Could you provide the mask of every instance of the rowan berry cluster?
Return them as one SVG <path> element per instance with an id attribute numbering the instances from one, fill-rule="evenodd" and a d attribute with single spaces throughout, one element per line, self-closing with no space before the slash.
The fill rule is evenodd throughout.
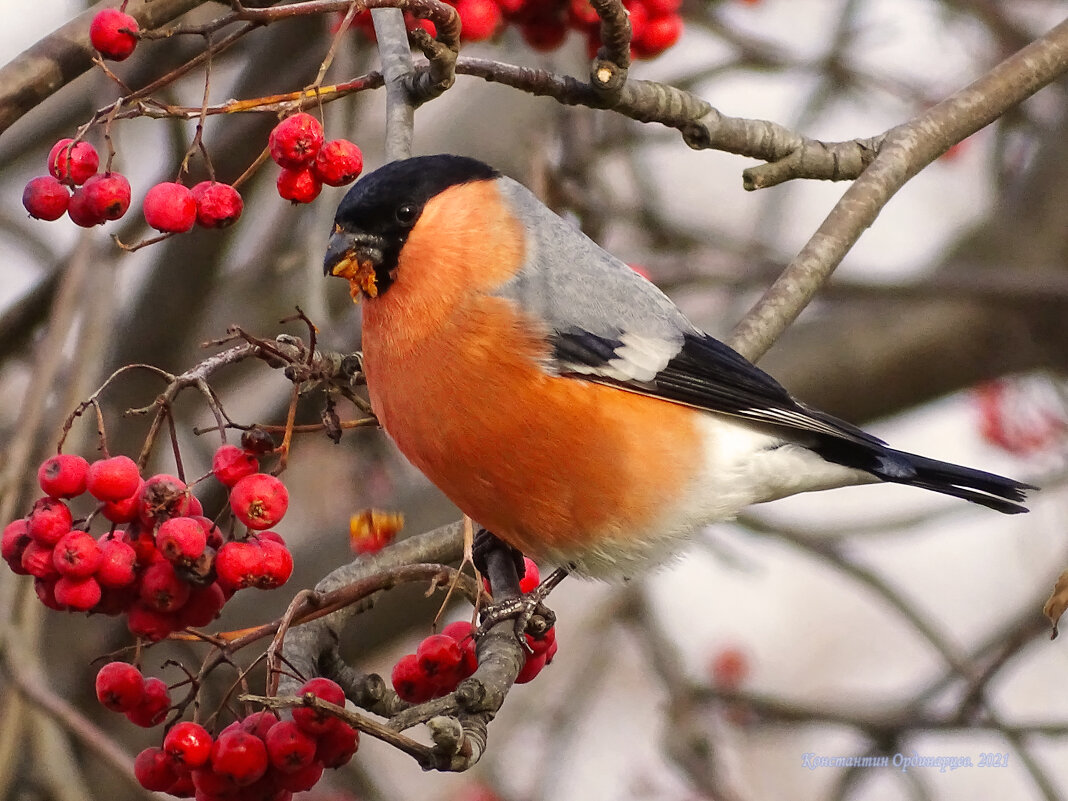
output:
<path id="1" fill-rule="evenodd" d="M 319 195 L 324 184 L 337 187 L 349 184 L 362 172 L 363 162 L 362 153 L 357 145 L 345 139 L 326 141 L 322 125 L 314 116 L 302 112 L 290 116 L 278 123 L 270 133 L 268 143 L 271 159 L 282 168 L 276 183 L 278 193 L 283 198 L 296 203 L 310 203 Z"/>
<path id="2" fill-rule="evenodd" d="M 510 26 L 517 28 L 526 43 L 535 50 L 546 52 L 556 50 L 565 42 L 569 31 L 575 31 L 585 36 L 590 57 L 594 56 L 600 46 L 600 19 L 588 0 L 444 0 L 456 9 L 461 21 L 461 37 L 463 41 L 478 42 L 492 39 Z M 632 27 L 632 57 L 642 59 L 655 58 L 677 42 L 683 29 L 683 21 L 678 12 L 681 6 L 681 0 L 624 0 Z M 374 34 L 370 13 L 364 12 L 355 18 L 354 24 L 373 38 Z M 436 28 L 432 22 L 407 15 L 409 27 L 421 27 L 433 36 Z"/>
<path id="3" fill-rule="evenodd" d="M 207 626 L 236 592 L 246 587 L 269 589 L 283 585 L 292 573 L 293 559 L 281 536 L 268 529 L 280 522 L 288 506 L 288 491 L 278 478 L 260 472 L 256 455 L 233 445 L 222 445 L 214 455 L 213 476 L 228 489 L 231 515 L 251 530 L 246 539 L 225 538 L 218 524 L 203 515 L 202 505 L 182 479 L 164 473 L 145 478 L 134 461 L 122 454 L 89 463 L 79 455 L 61 454 L 49 458 L 39 467 L 38 480 L 45 495 L 37 500 L 28 515 L 7 525 L 0 539 L 0 553 L 14 573 L 33 576 L 37 597 L 50 609 L 125 615 L 131 633 L 156 642 L 178 629 Z M 87 494 L 94 504 L 86 517 L 76 520 L 69 503 Z M 96 538 L 90 532 L 93 522 L 107 520 L 108 530 Z"/>
<path id="4" fill-rule="evenodd" d="M 440 634 L 432 634 L 421 641 L 415 652 L 402 657 L 393 668 L 391 678 L 394 689 L 402 699 L 411 703 L 421 703 L 447 694 L 455 690 L 460 682 L 474 673 L 478 666 L 473 625 L 466 621 L 458 621 L 447 625 Z M 555 628 L 549 628 L 539 639 L 525 633 L 528 649 L 525 663 L 516 680 L 517 685 L 532 681 L 554 657 L 557 651 Z M 529 593 L 541 582 L 538 568 L 532 560 L 525 558 L 525 573 L 519 583 L 522 593 Z"/>
<path id="5" fill-rule="evenodd" d="M 262 711 L 234 721 L 214 736 L 202 725 L 189 721 L 176 722 L 166 733 L 160 746 L 145 748 L 135 759 L 134 774 L 144 789 L 210 801 L 225 799 L 232 801 L 287 801 L 295 793 L 311 789 L 320 779 L 326 768 L 337 768 L 349 762 L 359 747 L 359 732 L 340 719 L 310 707 L 293 708 L 292 720 L 281 720 L 271 711 Z M 136 666 L 114 661 L 101 669 L 96 680 L 97 697 L 105 707 L 125 714 L 132 722 L 148 727 L 161 723 L 170 705 L 166 687 L 159 679 L 143 679 Z M 297 693 L 302 697 L 309 694 L 339 706 L 345 706 L 344 692 L 334 681 L 318 677 L 304 684 Z M 139 710 L 147 705 L 156 716 L 150 719 Z M 148 697 L 153 681 L 163 688 Z"/>

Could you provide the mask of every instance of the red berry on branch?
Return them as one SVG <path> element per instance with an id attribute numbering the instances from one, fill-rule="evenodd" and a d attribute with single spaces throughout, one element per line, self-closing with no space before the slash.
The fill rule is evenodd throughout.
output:
<path id="1" fill-rule="evenodd" d="M 416 655 L 420 669 L 438 691 L 448 692 L 454 689 L 460 678 L 463 656 L 459 643 L 452 637 L 445 634 L 433 634 L 423 639 L 417 648 Z"/>
<path id="2" fill-rule="evenodd" d="M 71 528 L 73 518 L 69 509 L 64 502 L 54 498 L 46 497 L 36 501 L 28 518 L 29 533 L 37 543 L 50 548 L 64 536 Z"/>
<path id="3" fill-rule="evenodd" d="M 292 555 L 288 548 L 285 544 L 269 539 L 261 539 L 259 546 L 263 555 L 255 586 L 260 589 L 275 589 L 285 584 L 292 575 L 294 565 Z M 263 533 L 274 533 L 272 532 L 264 532 L 258 535 L 262 538 Z"/>
<path id="4" fill-rule="evenodd" d="M 84 531 L 70 531 L 55 544 L 53 552 L 53 560 L 56 568 L 62 575 L 74 578 L 85 578 L 94 574 L 102 563 L 103 555 L 101 548 L 93 537 Z"/>
<path id="5" fill-rule="evenodd" d="M 262 739 L 243 730 L 223 732 L 211 747 L 211 771 L 241 788 L 250 785 L 264 775 L 269 765 L 266 747 Z"/>
<path id="6" fill-rule="evenodd" d="M 72 498 L 85 492 L 88 469 L 88 463 L 83 457 L 71 454 L 59 454 L 44 461 L 38 470 L 38 482 L 42 489 L 48 496 L 56 498 Z"/>
<path id="7" fill-rule="evenodd" d="M 528 655 L 523 667 L 517 677 L 515 683 L 522 684 L 532 681 L 541 671 L 545 666 L 547 661 L 545 655 L 538 656 L 534 655 Z"/>
<path id="8" fill-rule="evenodd" d="M 136 667 L 125 662 L 115 661 L 104 665 L 97 673 L 95 681 L 95 689 L 98 700 L 107 709 L 121 713 L 129 711 L 138 705 L 144 696 L 144 677 Z"/>
<path id="9" fill-rule="evenodd" d="M 283 120 L 276 125 L 269 135 L 269 151 L 272 159 L 283 168 L 300 169 L 309 166 L 317 156 L 324 141 L 323 128 L 319 121 L 310 114 L 301 112 L 293 115 Z"/>
<path id="10" fill-rule="evenodd" d="M 288 508 L 289 494 L 283 483 L 276 477 L 263 473 L 257 473 L 243 478 L 234 485 L 230 495 L 230 505 L 236 517 L 249 528 L 256 530 L 267 529 L 277 524 L 284 516 Z"/>
<path id="11" fill-rule="evenodd" d="M 113 457 L 99 460 L 89 465 L 86 484 L 88 492 L 99 500 L 107 502 L 123 501 L 136 493 L 141 481 L 139 470 L 135 462 L 124 454 Z"/>
<path id="12" fill-rule="evenodd" d="M 363 170 L 363 159 L 361 149 L 355 144 L 342 138 L 324 143 L 312 164 L 312 172 L 324 184 L 336 187 L 346 185 L 356 179 Z"/>
<path id="13" fill-rule="evenodd" d="M 161 524 L 156 536 L 157 547 L 170 562 L 192 562 L 202 555 L 207 544 L 207 533 L 199 521 L 189 517 L 176 517 L 165 521 Z"/>
<path id="14" fill-rule="evenodd" d="M 156 643 L 164 639 L 177 629 L 177 620 L 175 616 L 155 609 L 141 602 L 136 602 L 129 609 L 127 613 L 127 627 L 132 634 Z M 156 725 L 153 723 L 137 725 Z"/>
<path id="15" fill-rule="evenodd" d="M 70 138 L 65 138 L 56 143 L 51 150 L 48 157 L 48 165 L 50 174 L 61 181 L 67 181 L 75 185 L 81 185 L 97 172 L 99 165 L 99 156 L 92 144 L 82 141 L 72 145 L 74 140 Z"/>
<path id="16" fill-rule="evenodd" d="M 237 787 L 230 779 L 214 772 L 211 768 L 205 767 L 191 772 L 191 774 L 197 797 L 207 801 L 233 797 L 236 801 Z"/>
<path id="17" fill-rule="evenodd" d="M 328 768 L 338 768 L 348 763 L 355 754 L 359 746 L 359 732 L 348 724 L 340 720 L 335 720 L 335 724 L 319 737 L 314 757 L 316 761 L 321 763 Z"/>
<path id="18" fill-rule="evenodd" d="M 278 770 L 284 773 L 293 773 L 307 767 L 315 761 L 317 745 L 314 737 L 305 732 L 293 721 L 279 721 L 268 731 L 265 741 L 270 762 Z"/>
<path id="19" fill-rule="evenodd" d="M 220 229 L 230 226 L 240 218 L 243 208 L 243 200 L 238 191 L 231 185 L 212 181 L 203 181 L 193 186 L 191 192 L 196 204 L 196 222 L 204 228 Z"/>
<path id="20" fill-rule="evenodd" d="M 70 190 L 52 175 L 34 177 L 28 182 L 24 190 L 22 200 L 24 207 L 31 216 L 37 219 L 48 221 L 54 221 L 67 212 L 71 196 Z"/>
<path id="21" fill-rule="evenodd" d="M 297 707 L 292 710 L 293 720 L 301 729 L 310 734 L 317 736 L 323 734 L 337 719 L 328 713 L 309 707 Z M 335 705 L 343 707 L 345 703 L 345 695 L 340 686 L 332 680 L 320 677 L 308 681 L 298 690 L 297 695 L 302 697 L 310 694 Z"/>
<path id="22" fill-rule="evenodd" d="M 211 735 L 203 726 L 193 722 L 184 721 L 178 723 L 168 731 L 163 741 L 163 750 L 179 763 L 190 769 L 198 768 L 206 764 L 210 756 L 213 742 Z"/>
<path id="23" fill-rule="evenodd" d="M 519 582 L 519 588 L 521 592 L 525 594 L 533 591 L 540 583 L 540 572 L 536 564 L 528 557 L 524 557 L 524 573 Z"/>
<path id="24" fill-rule="evenodd" d="M 568 7 L 568 19 L 572 27 L 581 30 L 600 27 L 600 19 L 597 13 L 588 0 L 570 0 Z"/>
<path id="25" fill-rule="evenodd" d="M 136 490 L 130 497 L 117 501 L 108 501 L 103 504 L 101 512 L 106 519 L 114 523 L 129 523 L 138 519 L 140 507 L 140 498 L 144 485 L 144 481 L 139 479 Z"/>
<path id="26" fill-rule="evenodd" d="M 21 575 L 29 575 L 29 571 L 22 565 L 23 554 L 27 547 L 33 540 L 29 532 L 29 524 L 28 519 L 22 518 L 9 524 L 4 528 L 0 544 L 0 554 L 14 573 Z"/>
<path id="27" fill-rule="evenodd" d="M 318 762 L 314 762 L 302 769 L 288 774 L 282 774 L 277 778 L 278 784 L 282 789 L 295 793 L 310 790 L 319 782 L 324 771 L 324 765 Z"/>
<path id="28" fill-rule="evenodd" d="M 126 717 L 133 723 L 141 727 L 148 728 L 154 727 L 163 721 L 170 706 L 170 697 L 166 684 L 161 680 L 155 677 L 151 677 L 144 680 L 142 698 L 133 708 L 126 711 Z"/>
<path id="29" fill-rule="evenodd" d="M 37 540 L 33 540 L 23 549 L 21 564 L 26 573 L 40 579 L 49 580 L 57 580 L 60 574 L 55 567 L 52 547 L 40 544 Z"/>
<path id="30" fill-rule="evenodd" d="M 113 588 L 126 587 L 133 583 L 136 577 L 135 567 L 137 558 L 134 548 L 127 543 L 115 538 L 111 538 L 100 541 L 101 561 L 95 573 L 96 580 L 104 587 Z"/>
<path id="31" fill-rule="evenodd" d="M 160 792 L 166 791 L 175 784 L 179 777 L 179 767 L 173 757 L 162 749 L 157 747 L 151 747 L 143 750 L 139 753 L 134 762 L 134 773 L 135 777 L 142 787 L 149 791 Z"/>
<path id="32" fill-rule="evenodd" d="M 319 195 L 322 189 L 322 182 L 309 167 L 295 169 L 283 168 L 280 172 L 276 183 L 277 191 L 281 197 L 294 203 L 310 203 Z"/>
<path id="33" fill-rule="evenodd" d="M 259 465 L 255 455 L 246 450 L 230 444 L 224 444 L 217 449 L 213 457 L 212 466 L 212 472 L 216 479 L 225 486 L 232 487 L 241 479 L 259 471 Z"/>
<path id="34" fill-rule="evenodd" d="M 172 564 L 166 560 L 152 564 L 141 576 L 140 594 L 141 600 L 149 607 L 160 612 L 168 613 L 175 612 L 183 606 L 189 598 L 192 588 L 178 576 Z"/>
<path id="35" fill-rule="evenodd" d="M 43 605 L 50 609 L 57 611 L 66 611 L 66 608 L 55 599 L 55 585 L 58 579 L 57 578 L 45 579 L 35 577 L 34 582 L 34 587 L 35 593 Z"/>
<path id="36" fill-rule="evenodd" d="M 495 0 L 456 0 L 455 7 L 461 21 L 461 35 L 464 40 L 474 42 L 489 40 L 496 33 L 503 23 L 502 13 Z"/>
<path id="37" fill-rule="evenodd" d="M 649 17 L 660 17 L 677 13 L 680 9 L 682 4 L 682 0 L 642 0 Z"/>
<path id="38" fill-rule="evenodd" d="M 422 669 L 416 654 L 407 654 L 398 661 L 391 672 L 391 683 L 398 696 L 405 701 L 415 704 L 422 703 L 434 697 L 435 689 L 430 679 Z"/>
<path id="39" fill-rule="evenodd" d="M 225 543 L 219 550 L 216 556 L 215 567 L 218 579 L 223 588 L 233 591 L 252 586 L 259 574 L 259 565 L 263 552 L 254 543 L 233 541 Z"/>
<path id="40" fill-rule="evenodd" d="M 70 220 L 80 227 L 89 228 L 103 224 L 106 220 L 99 210 L 91 204 L 89 194 L 84 191 L 84 187 L 78 187 L 71 196 L 67 211 Z"/>
<path id="41" fill-rule="evenodd" d="M 264 740 L 271 729 L 280 722 L 276 714 L 268 709 L 247 716 L 230 724 L 224 731 L 239 729 L 254 735 Z"/>
<path id="42" fill-rule="evenodd" d="M 138 41 L 135 35 L 139 29 L 137 21 L 131 16 L 113 8 L 102 10 L 95 15 L 90 26 L 90 40 L 93 47 L 107 60 L 122 61 L 129 57 L 135 49 Z"/>
<path id="43" fill-rule="evenodd" d="M 193 588 L 189 599 L 179 612 L 179 623 L 182 628 L 189 627 L 197 628 L 207 626 L 218 617 L 227 600 L 225 594 L 217 581 L 206 586 Z"/>
<path id="44" fill-rule="evenodd" d="M 647 20 L 640 35 L 636 36 L 633 42 L 633 48 L 636 56 L 642 58 L 651 58 L 659 55 L 677 42 L 681 35 L 684 23 L 681 16 L 677 14 L 669 14 L 664 16 L 652 18 Z"/>
<path id="45" fill-rule="evenodd" d="M 171 182 L 162 182 L 150 188 L 145 197 L 143 205 L 143 212 L 146 222 L 152 227 L 164 233 L 182 233 L 190 230 L 196 222 L 196 203 L 190 190 L 182 184 Z"/>
<path id="46" fill-rule="evenodd" d="M 54 592 L 56 601 L 61 604 L 77 611 L 88 611 L 100 602 L 102 595 L 102 590 L 98 582 L 93 577 L 79 578 L 68 576 L 61 576 L 55 584 Z"/>
<path id="47" fill-rule="evenodd" d="M 144 525 L 152 526 L 170 518 L 188 515 L 192 509 L 192 499 L 186 484 L 176 477 L 166 474 L 158 474 L 145 481 L 140 496 L 139 518 Z"/>
<path id="48" fill-rule="evenodd" d="M 131 200 L 131 190 L 129 182 L 123 175 L 115 172 L 90 177 L 78 191 L 84 193 L 87 212 L 104 220 L 116 220 L 122 217 L 129 208 Z"/>

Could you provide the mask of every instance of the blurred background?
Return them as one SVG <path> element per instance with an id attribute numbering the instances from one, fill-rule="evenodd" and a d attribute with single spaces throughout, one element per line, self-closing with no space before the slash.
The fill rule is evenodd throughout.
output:
<path id="1" fill-rule="evenodd" d="M 490 730 L 490 751 L 469 775 L 424 774 L 405 756 L 366 738 L 356 759 L 306 798 L 469 801 L 762 799 L 1068 799 L 1068 644 L 1051 640 L 1041 607 L 1068 559 L 1065 543 L 1068 337 L 1068 86 L 1062 80 L 945 154 L 897 194 L 812 306 L 760 364 L 805 402 L 864 426 L 896 446 L 1042 485 L 1029 515 L 1011 518 L 918 490 L 885 486 L 848 489 L 776 502 L 702 534 L 688 555 L 654 575 L 621 587 L 570 580 L 554 594 L 560 655 L 536 681 L 515 690 Z M 55 449 L 64 417 L 120 365 L 145 362 L 178 373 L 204 358 L 202 344 L 235 323 L 260 336 L 307 331 L 277 322 L 300 306 L 319 327 L 323 347 L 345 351 L 359 348 L 359 316 L 341 282 L 322 280 L 322 254 L 341 188 L 299 208 L 277 197 L 271 164 L 244 185 L 245 215 L 226 232 L 197 230 L 130 254 L 114 246 L 109 232 L 129 243 L 150 235 L 136 207 L 148 185 L 173 178 L 195 124 L 135 118 L 115 124 L 116 165 L 134 184 L 134 207 L 125 220 L 92 230 L 28 219 L 18 202 L 27 179 L 44 172 L 47 151 L 118 94 L 114 84 L 96 70 L 55 94 L 0 136 L 0 508 L 4 523 L 26 513 L 37 494 L 36 466 Z M 415 153 L 456 152 L 479 157 L 528 185 L 612 252 L 642 269 L 709 333 L 725 336 L 831 209 L 845 186 L 805 180 L 746 194 L 739 173 L 752 162 L 728 154 L 690 151 L 675 132 L 462 77 L 416 116 Z M 634 65 L 631 75 L 689 88 L 731 116 L 768 119 L 824 141 L 874 136 L 942 99 L 1060 21 L 1068 6 L 1055 0 L 686 0 L 682 40 L 662 57 Z M 93 799 L 142 793 L 88 753 L 79 732 L 57 721 L 26 688 L 67 700 L 131 754 L 160 738 L 100 708 L 92 694 L 93 659 L 131 642 L 121 622 L 48 612 L 25 580 L 0 570 L 0 798 Z M 280 530 L 296 553 L 297 571 L 286 589 L 234 601 L 218 625 L 229 630 L 276 617 L 296 592 L 349 559 L 348 515 L 365 506 L 404 511 L 411 534 L 454 520 L 459 515 L 374 429 L 348 432 L 337 446 L 321 435 L 298 438 L 287 474 L 292 509 Z M 266 26 L 215 60 L 212 101 L 296 90 L 313 80 L 331 39 L 332 14 Z M 362 669 L 384 673 L 428 631 L 437 605 L 413 589 L 391 593 L 354 624 L 347 656 Z M 223 372 L 212 382 L 231 418 L 244 422 L 282 423 L 292 385 L 258 362 Z M 274 114 L 209 117 L 203 137 L 219 180 L 235 180 L 263 149 Z M 384 93 L 366 92 L 325 107 L 327 138 L 345 136 L 362 146 L 368 170 L 382 164 Z M 8 60 L 87 7 L 67 0 L 35 5 L 0 0 L 0 63 Z M 121 412 L 150 403 L 163 386 L 157 379 L 133 372 L 103 395 L 111 452 L 137 454 L 148 422 Z M 510 29 L 493 42 L 464 48 L 464 53 L 585 76 L 585 43 L 576 35 L 552 54 L 535 53 Z M 199 39 L 154 41 L 114 69 L 131 86 L 141 86 L 196 53 Z M 181 397 L 179 437 L 190 476 L 207 471 L 217 439 L 191 433 L 212 420 L 199 398 Z M 970 757 L 971 768 L 820 767 L 819 757 Z M 342 80 L 378 67 L 374 43 L 350 30 L 327 80 Z M 163 659 L 197 660 L 194 647 L 169 643 L 148 653 L 145 664 L 173 682 L 181 675 Z M 196 71 L 165 91 L 167 101 L 199 105 L 204 75 Z M 93 457 L 95 425 L 76 423 L 65 449 Z M 187 18 L 209 20 L 225 7 L 207 3 Z M 320 409 L 312 399 L 300 414 L 314 422 Z M 153 467 L 171 469 L 165 448 Z"/>

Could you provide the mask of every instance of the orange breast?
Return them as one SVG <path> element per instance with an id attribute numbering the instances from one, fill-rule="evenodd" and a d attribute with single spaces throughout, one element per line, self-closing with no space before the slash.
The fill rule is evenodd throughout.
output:
<path id="1" fill-rule="evenodd" d="M 548 550 L 575 551 L 640 534 L 646 537 L 666 506 L 685 492 L 699 460 L 698 437 L 691 423 L 693 412 L 679 406 L 579 380 L 547 375 L 534 362 L 537 352 L 533 338 L 522 336 L 522 327 L 506 300 L 484 297 L 466 309 L 434 343 L 400 356 L 376 349 L 374 331 L 365 329 L 365 357 L 372 402 L 385 428 L 408 459 L 469 516 L 521 550 L 536 557 Z M 502 332 L 511 331 L 518 348 L 502 347 Z"/>
<path id="2" fill-rule="evenodd" d="M 395 282 L 386 293 L 363 304 L 363 351 L 372 404 L 383 425 L 405 456 L 471 518 L 535 558 L 548 552 L 575 553 L 640 536 L 653 538 L 666 509 L 687 492 L 703 455 L 692 409 L 572 378 L 551 376 L 540 367 L 548 346 L 541 331 L 508 300 L 492 295 L 492 290 L 513 274 L 524 257 L 522 232 L 503 207 L 493 182 L 481 182 L 448 189 L 428 204 L 402 250 Z"/>

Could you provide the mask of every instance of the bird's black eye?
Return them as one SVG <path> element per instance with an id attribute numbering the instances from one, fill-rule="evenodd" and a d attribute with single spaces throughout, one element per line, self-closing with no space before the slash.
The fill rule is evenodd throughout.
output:
<path id="1" fill-rule="evenodd" d="M 402 225 L 407 226 L 413 225 L 419 215 L 419 208 L 415 204 L 405 203 L 397 208 L 395 212 L 395 220 Z"/>

